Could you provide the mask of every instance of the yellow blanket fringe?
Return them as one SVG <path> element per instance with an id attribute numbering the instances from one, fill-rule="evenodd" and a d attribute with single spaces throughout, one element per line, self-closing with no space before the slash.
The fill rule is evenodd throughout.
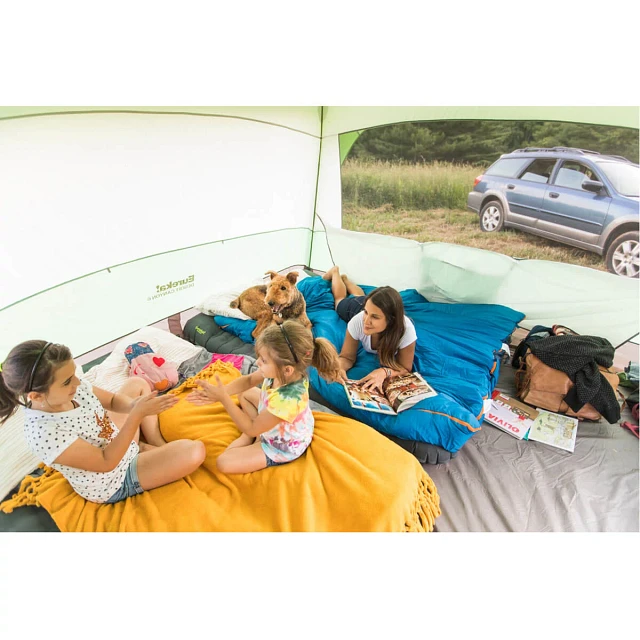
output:
<path id="1" fill-rule="evenodd" d="M 195 379 L 210 379 L 217 374 L 225 384 L 241 374 L 228 363 L 216 362 L 171 392 L 182 399 L 177 405 L 160 416 L 162 434 L 169 441 L 184 438 L 199 439 L 206 445 L 207 456 L 203 465 L 187 478 L 111 505 L 88 502 L 74 492 L 61 474 L 46 466 L 43 476 L 25 478 L 16 494 L 0 505 L 0 510 L 9 513 L 20 506 L 33 505 L 45 508 L 62 531 L 403 531 L 416 532 L 433 531 L 435 518 L 441 513 L 439 496 L 432 480 L 413 456 L 374 430 L 359 422 L 326 413 L 315 413 L 315 430 L 312 444 L 301 458 L 289 464 L 249 474 L 229 476 L 218 472 L 215 463 L 217 456 L 240 434 L 220 403 L 201 407 L 189 403 L 184 397 L 196 386 Z"/>
<path id="2" fill-rule="evenodd" d="M 22 481 L 16 494 L 13 494 L 11 498 L 0 504 L 0 511 L 9 514 L 16 508 L 23 506 L 41 506 L 38 497 L 39 492 L 44 481 L 57 472 L 53 469 L 41 463 L 37 468 L 44 469 L 44 473 L 38 477 L 30 476 L 26 476 Z"/>

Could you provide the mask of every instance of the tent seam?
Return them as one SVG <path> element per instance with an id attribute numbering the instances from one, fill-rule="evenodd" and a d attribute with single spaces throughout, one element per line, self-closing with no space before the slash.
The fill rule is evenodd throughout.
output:
<path id="1" fill-rule="evenodd" d="M 170 112 L 147 110 L 135 110 L 117 109 L 111 110 L 105 109 L 101 110 L 82 111 L 46 112 L 31 114 L 0 117 L 0 121 L 15 120 L 20 119 L 41 117 L 74 115 L 109 114 L 120 114 L 165 115 L 182 115 L 233 119 L 259 123 L 281 128 L 319 139 L 321 136 L 291 127 L 284 125 L 263 120 L 241 116 L 236 116 L 224 114 L 207 114 L 184 111 L 174 111 Z"/>

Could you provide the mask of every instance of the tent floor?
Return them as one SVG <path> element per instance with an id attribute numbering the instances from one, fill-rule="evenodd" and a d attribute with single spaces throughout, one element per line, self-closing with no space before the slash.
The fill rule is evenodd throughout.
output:
<path id="1" fill-rule="evenodd" d="M 603 420 L 597 423 L 580 421 L 575 450 L 572 454 L 535 441 L 522 441 L 484 422 L 481 431 L 474 435 L 459 452 L 456 459 L 445 465 L 423 465 L 437 487 L 441 500 L 442 515 L 436 520 L 435 529 L 441 532 L 466 531 L 535 532 L 558 531 L 639 531 L 639 440 L 626 429 L 620 427 L 621 422 L 634 419 L 625 403 L 619 423 L 612 425 Z M 515 396 L 514 370 L 509 363 L 501 367 L 497 389 L 509 396 Z M 615 365 L 622 367 L 628 364 L 628 360 Z"/>

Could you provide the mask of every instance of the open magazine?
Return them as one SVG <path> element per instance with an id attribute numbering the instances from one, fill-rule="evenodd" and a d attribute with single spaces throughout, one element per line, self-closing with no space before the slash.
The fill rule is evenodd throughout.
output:
<path id="1" fill-rule="evenodd" d="M 573 453 L 575 448 L 578 423 L 578 419 L 574 417 L 553 413 L 538 408 L 538 416 L 535 420 L 529 433 L 529 439 L 553 446 L 564 450 Z"/>
<path id="2" fill-rule="evenodd" d="M 396 414 L 411 407 L 426 398 L 437 395 L 436 391 L 425 381 L 419 373 L 415 372 L 401 376 L 386 379 L 383 383 L 383 394 L 370 390 L 364 390 L 360 381 L 348 380 L 343 383 L 346 394 L 352 407 L 360 409 L 392 415 Z"/>

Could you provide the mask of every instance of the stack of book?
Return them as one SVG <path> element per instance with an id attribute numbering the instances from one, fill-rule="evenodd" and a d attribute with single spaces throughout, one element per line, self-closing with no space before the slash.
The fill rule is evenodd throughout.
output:
<path id="1" fill-rule="evenodd" d="M 502 393 L 497 390 L 494 390 L 490 409 L 484 414 L 484 420 L 490 424 L 506 432 L 520 440 L 527 439 L 527 434 L 532 426 L 534 421 L 538 417 L 539 412 L 531 407 Z"/>
<path id="2" fill-rule="evenodd" d="M 496 390 L 492 394 L 491 408 L 483 414 L 485 421 L 520 440 L 533 440 L 571 452 L 575 449 L 578 422 L 576 418 L 539 409 L 535 409 Z"/>

